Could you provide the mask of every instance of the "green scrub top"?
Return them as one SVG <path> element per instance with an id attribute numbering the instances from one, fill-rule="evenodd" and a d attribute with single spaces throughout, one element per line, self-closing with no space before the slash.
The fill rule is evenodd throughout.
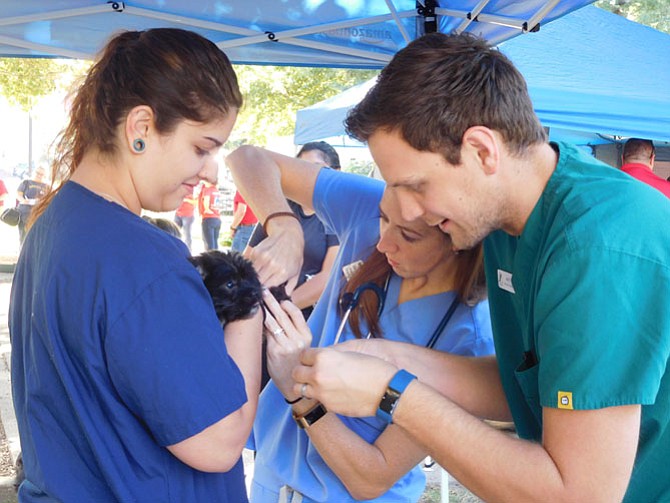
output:
<path id="1" fill-rule="evenodd" d="M 635 466 L 625 501 L 670 501 L 670 478 L 667 467 L 670 443 L 670 369 L 667 365 L 670 353 L 670 202 L 662 193 L 566 144 L 551 144 L 559 153 L 559 162 L 520 237 L 496 231 L 485 240 L 485 260 L 494 338 L 501 378 L 520 437 L 541 441 L 543 407 L 585 410 L 632 404 L 642 404 L 640 441 Z"/>

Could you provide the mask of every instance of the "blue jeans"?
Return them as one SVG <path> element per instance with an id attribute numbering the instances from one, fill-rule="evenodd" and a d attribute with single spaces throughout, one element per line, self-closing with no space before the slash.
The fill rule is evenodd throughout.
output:
<path id="1" fill-rule="evenodd" d="M 221 226 L 221 222 L 220 218 L 202 218 L 202 235 L 206 250 L 218 250 L 218 239 Z"/>
<path id="2" fill-rule="evenodd" d="M 186 217 L 188 216 L 175 216 L 174 219 L 175 222 L 182 231 L 183 239 L 190 251 L 192 243 L 191 228 L 194 221 L 194 216 Z"/>
<path id="3" fill-rule="evenodd" d="M 231 247 L 231 251 L 243 252 L 250 238 L 255 227 L 255 223 L 250 225 L 242 225 L 238 226 L 235 232 L 232 242 Z"/>

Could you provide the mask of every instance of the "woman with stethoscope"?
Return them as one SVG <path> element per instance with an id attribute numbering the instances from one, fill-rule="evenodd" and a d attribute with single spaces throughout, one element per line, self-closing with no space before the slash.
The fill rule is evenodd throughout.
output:
<path id="1" fill-rule="evenodd" d="M 315 167 L 304 162 L 260 149 L 246 147 L 230 155 L 227 160 L 239 189 L 266 225 L 270 237 L 253 250 L 269 252 L 251 256 L 264 282 L 272 275 L 272 256 L 292 246 L 295 239 L 290 216 L 267 217 L 282 208 L 276 195 L 282 188 L 287 197 L 315 209 L 324 224 L 339 236 L 340 251 L 328 283 L 307 325 L 297 308 L 287 301 L 280 307 L 271 297 L 265 300 L 271 315 L 267 317 L 268 365 L 273 379 L 261 396 L 253 433 L 256 454 L 251 493 L 251 502 L 299 501 L 314 502 L 364 500 L 406 502 L 418 501 L 425 487 L 425 477 L 419 465 L 426 454 L 397 427 L 375 417 L 358 419 L 329 414 L 320 404 L 295 394 L 291 371 L 303 346 L 327 346 L 357 337 L 382 337 L 466 355 L 478 356 L 493 353 L 488 304 L 482 297 L 484 293 L 480 249 L 454 254 L 448 236 L 420 221 L 404 222 L 393 190 L 386 190 L 382 181 Z"/>

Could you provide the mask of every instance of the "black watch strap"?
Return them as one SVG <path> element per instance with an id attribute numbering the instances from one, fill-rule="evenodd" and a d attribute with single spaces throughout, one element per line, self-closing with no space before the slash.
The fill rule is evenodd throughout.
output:
<path id="1" fill-rule="evenodd" d="M 324 416 L 327 412 L 326 408 L 320 403 L 317 403 L 314 407 L 304 414 L 300 415 L 293 413 L 293 417 L 296 422 L 301 429 L 305 429 L 309 427 Z"/>

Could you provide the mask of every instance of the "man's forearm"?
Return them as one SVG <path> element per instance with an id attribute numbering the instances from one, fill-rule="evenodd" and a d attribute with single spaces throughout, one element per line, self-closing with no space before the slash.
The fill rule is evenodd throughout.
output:
<path id="1" fill-rule="evenodd" d="M 228 155 L 226 162 L 231 172 L 236 187 L 253 210 L 260 222 L 264 222 L 271 213 L 282 211 L 291 211 L 281 188 L 281 177 L 278 169 L 273 169 L 272 160 L 258 149 L 250 148 L 241 148 Z M 253 165 L 253 169 L 247 168 Z"/>
<path id="2" fill-rule="evenodd" d="M 496 360 L 494 356 L 478 357 L 470 357 L 455 355 L 411 344 L 383 341 L 387 354 L 387 359 L 397 367 L 406 369 L 430 386 L 449 398 L 470 413 L 480 418 L 502 421 L 510 421 L 511 417 L 500 379 Z"/>
<path id="3" fill-rule="evenodd" d="M 446 470 L 477 495 L 487 501 L 561 501 L 547 496 L 562 493 L 563 485 L 558 469 L 544 448 L 539 444 L 518 439 L 491 427 L 465 411 L 424 384 L 414 380 L 402 395 L 393 416 L 394 423 L 402 428 Z"/>

